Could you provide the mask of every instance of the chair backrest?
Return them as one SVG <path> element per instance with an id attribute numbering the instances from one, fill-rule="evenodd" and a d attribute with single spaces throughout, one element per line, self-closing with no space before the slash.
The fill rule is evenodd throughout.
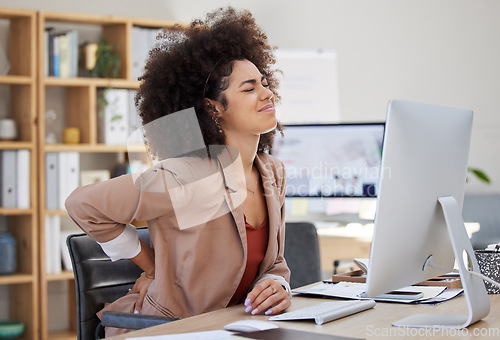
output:
<path id="1" fill-rule="evenodd" d="M 312 223 L 302 222 L 287 222 L 286 225 L 284 256 L 291 271 L 291 280 L 290 285 L 292 289 L 321 280 L 319 245 L 316 228 Z"/>
<path id="2" fill-rule="evenodd" d="M 104 307 L 104 303 L 111 302 L 124 295 L 133 285 L 142 272 L 142 270 L 132 262 L 128 260 L 120 260 L 113 263 L 102 250 L 100 246 L 86 234 L 73 234 L 68 237 L 66 242 L 68 247 L 72 262 L 75 280 L 77 311 L 77 329 L 78 339 L 86 340 L 95 338 L 95 331 L 99 321 L 95 313 Z M 146 226 L 138 228 L 139 237 L 147 243 L 150 244 L 149 233 Z"/>

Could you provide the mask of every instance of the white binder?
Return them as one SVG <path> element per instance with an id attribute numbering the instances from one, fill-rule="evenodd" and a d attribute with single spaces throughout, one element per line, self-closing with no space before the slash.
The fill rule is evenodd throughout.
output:
<path id="1" fill-rule="evenodd" d="M 61 235 L 61 219 L 59 215 L 45 215 L 45 231 L 44 235 L 45 237 L 45 266 L 46 266 L 45 270 L 47 274 L 56 274 L 61 273 L 62 267 L 62 263 L 60 243 Z"/>
<path id="2" fill-rule="evenodd" d="M 129 94 L 127 89 L 107 89 L 100 93 L 104 96 L 106 103 L 105 107 L 98 113 L 98 139 L 99 143 L 103 143 L 109 145 L 126 145 L 129 132 L 128 124 L 129 120 Z"/>
<path id="3" fill-rule="evenodd" d="M 66 242 L 67 239 L 69 235 L 81 233 L 81 229 L 65 229 L 68 227 L 62 224 L 61 223 L 60 238 L 60 247 L 62 262 L 62 269 L 64 270 L 71 271 L 74 269 L 73 268 L 69 251 Z"/>
<path id="4" fill-rule="evenodd" d="M 52 252 L 51 257 L 53 274 L 57 274 L 61 273 L 62 269 L 62 261 L 60 248 L 61 230 L 61 217 L 58 215 L 51 215 L 51 246 L 50 251 Z"/>
<path id="5" fill-rule="evenodd" d="M 133 45 L 132 54 L 132 76 L 133 80 L 137 80 L 138 77 L 141 76 L 144 71 L 145 60 L 148 54 L 148 48 L 149 40 L 148 33 L 147 29 L 142 27 L 134 26 L 132 29 L 132 47 Z"/>
<path id="6" fill-rule="evenodd" d="M 51 152 L 46 153 L 45 173 L 46 181 L 46 209 L 50 210 L 59 209 L 59 167 L 58 162 L 59 158 L 57 153 Z"/>
<path id="7" fill-rule="evenodd" d="M 17 208 L 17 178 L 16 171 L 17 161 L 16 163 L 17 154 L 16 150 L 3 150 L 0 157 L 1 187 L 1 202 L 0 206 L 7 208 Z"/>
<path id="8" fill-rule="evenodd" d="M 52 250 L 51 250 L 53 246 L 52 233 L 52 215 L 46 215 L 45 218 L 44 228 L 45 258 L 45 274 L 49 274 L 53 273 L 53 259 L 52 261 L 53 255 Z"/>
<path id="9" fill-rule="evenodd" d="M 58 169 L 59 175 L 59 209 L 65 210 L 65 202 L 67 198 L 79 185 L 80 168 L 79 163 L 79 152 L 60 152 L 59 155 Z"/>
<path id="10" fill-rule="evenodd" d="M 30 150 L 25 149 L 17 150 L 17 207 L 21 209 L 30 209 Z"/>
<path id="11" fill-rule="evenodd" d="M 129 105 L 128 109 L 129 129 L 128 134 L 129 132 L 129 136 L 135 131 L 142 128 L 142 122 L 137 109 L 135 105 L 135 94 L 138 92 L 134 90 L 129 90 Z"/>

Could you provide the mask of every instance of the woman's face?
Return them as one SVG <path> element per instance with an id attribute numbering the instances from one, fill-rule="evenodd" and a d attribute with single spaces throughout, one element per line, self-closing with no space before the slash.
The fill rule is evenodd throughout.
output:
<path id="1" fill-rule="evenodd" d="M 233 65 L 233 70 L 229 78 L 229 84 L 227 89 L 223 93 L 227 101 L 226 109 L 219 102 L 216 106 L 219 113 L 219 120 L 222 128 L 227 136 L 234 136 L 235 134 L 254 135 L 258 135 L 269 132 L 275 128 L 277 124 L 274 105 L 274 95 L 270 90 L 267 81 L 254 64 L 247 60 L 236 60 Z"/>

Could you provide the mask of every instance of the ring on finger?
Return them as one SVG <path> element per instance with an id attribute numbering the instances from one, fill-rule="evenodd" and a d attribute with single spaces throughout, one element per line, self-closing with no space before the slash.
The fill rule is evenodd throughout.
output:
<path id="1" fill-rule="evenodd" d="M 275 294 L 277 290 L 276 289 L 275 287 L 271 286 L 270 286 L 272 289 L 272 294 Z"/>

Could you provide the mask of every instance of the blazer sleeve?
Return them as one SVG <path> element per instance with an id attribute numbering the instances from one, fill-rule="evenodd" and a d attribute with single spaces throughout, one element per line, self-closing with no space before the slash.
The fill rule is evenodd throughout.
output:
<path id="1" fill-rule="evenodd" d="M 277 238 L 278 246 L 278 252 L 275 263 L 267 270 L 257 283 L 266 278 L 271 277 L 276 281 L 283 285 L 283 286 L 291 296 L 291 291 L 289 283 L 290 281 L 290 271 L 284 257 L 285 233 L 285 204 L 286 182 L 286 171 L 284 166 L 280 161 L 276 161 L 280 164 L 276 167 L 275 178 L 276 182 L 278 185 L 279 200 L 281 204 L 281 224 L 280 224 Z"/>
<path id="2" fill-rule="evenodd" d="M 176 196 L 176 207 L 188 204 L 191 199 L 193 188 L 189 185 L 185 185 L 178 175 L 177 171 L 172 170 L 167 167 L 161 166 L 139 174 L 128 174 L 103 182 L 80 187 L 73 191 L 66 201 L 66 208 L 70 216 L 82 230 L 99 243 L 105 252 L 114 260 L 134 257 L 140 250 L 139 241 L 135 229 L 129 225 L 133 220 L 148 221 L 161 217 L 174 214 L 174 209 L 169 191 L 175 188 Z"/>

